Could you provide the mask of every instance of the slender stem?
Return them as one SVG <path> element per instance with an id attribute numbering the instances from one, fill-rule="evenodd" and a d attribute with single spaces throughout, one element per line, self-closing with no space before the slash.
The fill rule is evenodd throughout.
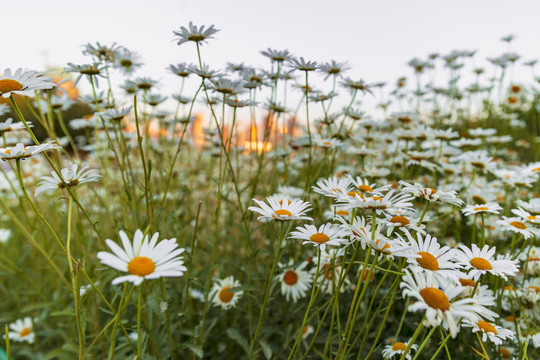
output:
<path id="1" fill-rule="evenodd" d="M 257 326 L 251 345 L 250 350 L 250 359 L 253 358 L 255 348 L 255 344 L 257 343 L 260 332 L 263 322 L 264 317 L 264 313 L 267 303 L 270 292 L 276 266 L 278 262 L 283 240 L 285 237 L 285 228 L 283 220 L 280 224 L 280 234 L 279 238 L 278 245 L 274 259 L 269 277 L 267 281 L 267 285 L 263 302 L 261 309 Z"/>
<path id="2" fill-rule="evenodd" d="M 141 322 L 142 304 L 141 306 L 142 298 L 142 282 L 137 288 L 138 297 L 137 308 L 137 358 L 140 359 L 141 357 L 142 342 L 141 341 Z"/>
<path id="3" fill-rule="evenodd" d="M 308 316 L 312 306 L 316 297 L 315 291 L 319 274 L 320 269 L 320 265 L 321 251 L 319 246 L 318 249 L 318 256 L 317 267 L 315 277 L 313 283 L 311 295 L 307 310 L 305 312 L 302 324 L 299 330 L 297 338 L 289 355 L 288 360 L 291 360 L 295 354 L 303 334 L 303 330 L 307 322 Z"/>
<path id="4" fill-rule="evenodd" d="M 10 352 L 10 348 L 9 333 L 8 325 L 6 323 L 5 328 L 5 339 L 6 349 L 7 359 L 10 360 L 11 360 Z"/>

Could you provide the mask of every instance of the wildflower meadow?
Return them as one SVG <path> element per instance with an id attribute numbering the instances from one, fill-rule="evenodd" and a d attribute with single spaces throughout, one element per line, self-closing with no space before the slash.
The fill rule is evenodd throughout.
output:
<path id="1" fill-rule="evenodd" d="M 162 94 L 159 81 L 146 75 L 142 55 L 119 44 L 88 43 L 81 47 L 87 63 L 65 63 L 59 72 L 4 68 L 0 77 L 0 172 L 0 359 L 106 359 L 284 359 L 288 360 L 319 359 L 540 359 L 540 96 L 540 78 L 535 75 L 536 60 L 522 59 L 510 36 L 502 37 L 500 56 L 479 60 L 474 51 L 453 50 L 425 55 L 408 62 L 410 73 L 392 83 L 372 83 L 348 76 L 349 64 L 337 61 L 323 62 L 298 56 L 287 50 L 256 49 L 267 65 L 264 69 L 236 62 L 219 71 L 205 55 L 221 29 L 190 23 L 171 30 L 171 47 L 185 47 L 186 59 L 166 58 L 169 76 L 177 81 L 177 94 Z M 515 68 L 528 68 L 529 82 L 516 82 L 512 76 Z M 369 112 L 363 106 L 364 99 L 376 99 L 377 107 Z M 173 109 L 164 105 L 173 99 Z"/>

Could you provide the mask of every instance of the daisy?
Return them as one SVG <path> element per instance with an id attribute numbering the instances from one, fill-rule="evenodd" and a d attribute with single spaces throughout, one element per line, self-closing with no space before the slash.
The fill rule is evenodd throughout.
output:
<path id="1" fill-rule="evenodd" d="M 528 201 L 524 201 L 520 200 L 517 201 L 517 205 L 522 209 L 534 215 L 540 215 L 540 198 L 533 198 Z"/>
<path id="2" fill-rule="evenodd" d="M 339 202 L 344 203 L 353 208 L 360 208 L 368 210 L 376 210 L 377 214 L 386 211 L 392 211 L 397 209 L 402 210 L 408 210 L 414 206 L 410 201 L 414 198 L 404 193 L 400 194 L 396 194 L 394 190 L 390 191 L 382 197 L 374 195 L 369 197 L 365 197 L 359 193 L 355 193 L 354 197 L 348 196 L 340 196 L 338 199 Z"/>
<path id="3" fill-rule="evenodd" d="M 312 244 L 315 246 L 319 246 L 321 250 L 325 250 L 327 245 L 338 246 L 346 242 L 347 242 L 345 229 L 337 225 L 328 223 L 321 225 L 317 230 L 317 227 L 313 225 L 306 225 L 303 227 L 297 227 L 296 230 L 291 232 L 289 238 L 304 240 L 303 244 Z"/>
<path id="4" fill-rule="evenodd" d="M 172 32 L 179 38 L 177 44 L 180 45 L 189 41 L 192 41 L 202 45 L 207 39 L 212 38 L 214 34 L 220 30 L 214 28 L 214 25 L 209 26 L 206 30 L 204 25 L 200 27 L 195 26 L 190 20 L 188 28 L 183 26 L 178 30 Z"/>
<path id="5" fill-rule="evenodd" d="M 14 94 L 26 96 L 34 96 L 34 90 L 50 89 L 56 86 L 51 79 L 38 72 L 26 70 L 19 68 L 12 75 L 11 68 L 6 68 L 4 73 L 0 78 L 0 94 L 3 98 L 7 98 Z"/>
<path id="6" fill-rule="evenodd" d="M 499 204 L 495 203 L 488 203 L 484 204 L 472 205 L 467 205 L 462 211 L 465 216 L 468 216 L 476 214 L 481 213 L 481 214 L 488 213 L 498 214 L 501 209 L 502 211 L 502 207 Z"/>
<path id="7" fill-rule="evenodd" d="M 158 243 L 159 232 L 154 233 L 150 239 L 139 230 L 135 232 L 132 244 L 125 232 L 121 230 L 119 234 L 124 249 L 111 240 L 107 239 L 106 243 L 113 253 L 103 251 L 98 253 L 97 256 L 103 264 L 111 267 L 119 271 L 130 273 L 127 275 L 118 277 L 111 282 L 114 285 L 127 281 L 131 282 L 136 286 L 140 285 L 145 279 L 156 279 L 162 277 L 180 277 L 187 270 L 182 259 L 179 255 L 183 253 L 185 249 L 179 248 L 175 238 L 167 240 L 163 239 Z"/>
<path id="8" fill-rule="evenodd" d="M 325 196 L 335 198 L 341 195 L 349 193 L 353 188 L 349 178 L 345 177 L 339 178 L 335 176 L 326 179 L 322 179 L 318 180 L 315 186 L 312 186 L 313 191 L 317 193 L 321 194 Z"/>
<path id="9" fill-rule="evenodd" d="M 489 273 L 502 277 L 507 281 L 507 275 L 514 276 L 518 271 L 517 261 L 502 259 L 495 260 L 494 255 L 496 251 L 495 247 L 490 248 L 486 244 L 481 250 L 477 245 L 472 244 L 471 249 L 460 243 L 459 248 L 462 250 L 455 250 L 455 259 L 458 265 L 461 265 L 465 270 L 469 270 L 468 274 L 472 279 L 476 281 L 484 274 Z"/>
<path id="10" fill-rule="evenodd" d="M 283 50 L 281 51 L 268 48 L 267 50 L 261 52 L 262 55 L 267 57 L 271 59 L 274 63 L 274 61 L 279 63 L 290 59 L 292 56 L 289 52 L 288 50 Z"/>
<path id="11" fill-rule="evenodd" d="M 457 198 L 457 191 L 447 191 L 437 190 L 433 188 L 429 188 L 424 187 L 420 184 L 416 183 L 412 185 L 404 181 L 399 181 L 400 185 L 404 186 L 403 191 L 412 195 L 415 197 L 421 197 L 431 202 L 448 203 L 456 206 L 460 206 L 464 203 L 462 199 Z"/>
<path id="12" fill-rule="evenodd" d="M 313 280 L 313 275 L 303 269 L 309 264 L 305 261 L 295 268 L 291 266 L 293 262 L 289 262 L 289 266 L 279 265 L 285 270 L 275 278 L 281 283 L 281 292 L 285 297 L 288 302 L 291 299 L 295 303 L 300 299 L 306 296 L 307 291 L 311 288 L 311 284 Z"/>
<path id="13" fill-rule="evenodd" d="M 387 227 L 387 236 L 389 236 L 393 233 L 395 229 L 401 229 L 404 233 L 409 234 L 409 230 L 413 230 L 419 233 L 425 234 L 425 225 L 423 224 L 417 225 L 420 220 L 419 218 L 413 218 L 404 214 L 406 213 L 394 215 L 384 213 L 386 219 L 379 220 Z M 428 222 L 429 218 L 424 216 L 423 222 Z"/>
<path id="14" fill-rule="evenodd" d="M 523 285 L 523 292 L 522 296 L 527 300 L 530 302 L 535 303 L 539 301 L 540 301 L 540 278 L 537 277 L 526 280 Z"/>
<path id="15" fill-rule="evenodd" d="M 238 280 L 235 280 L 233 276 L 226 277 L 228 278 L 218 280 L 214 283 L 211 291 L 212 295 L 212 301 L 214 306 L 221 307 L 224 311 L 235 307 L 237 303 L 242 296 L 244 292 L 240 290 L 238 291 L 231 291 L 230 289 L 242 286 Z"/>
<path id="16" fill-rule="evenodd" d="M 0 160 L 16 160 L 23 159 L 27 158 L 44 151 L 52 149 L 60 149 L 62 148 L 53 142 L 31 146 L 25 146 L 24 144 L 20 143 L 13 147 L 0 148 Z"/>
<path id="17" fill-rule="evenodd" d="M 41 177 L 42 180 L 37 188 L 35 192 L 35 197 L 46 191 L 53 191 L 57 189 L 70 188 L 77 186 L 80 184 L 88 182 L 96 182 L 101 176 L 96 169 L 89 170 L 85 174 L 85 170 L 88 169 L 88 166 L 81 168 L 83 169 L 78 170 L 78 165 L 74 164 L 69 168 L 63 168 L 60 172 L 62 178 L 60 178 L 56 172 L 52 171 L 51 173 L 52 177 L 47 176 Z"/>
<path id="18" fill-rule="evenodd" d="M 131 112 L 132 107 L 130 105 L 129 107 L 118 109 L 109 109 L 103 112 L 96 114 L 106 119 L 114 121 L 120 121 Z"/>
<path id="19" fill-rule="evenodd" d="M 393 344 L 387 345 L 385 347 L 382 352 L 384 359 L 390 359 L 396 355 L 400 355 L 401 356 L 406 349 L 409 343 L 409 342 L 404 343 L 402 342 L 394 342 Z M 411 355 L 412 351 L 416 351 L 418 347 L 418 345 L 417 344 L 413 344 L 409 349 L 408 353 L 405 357 L 405 359 L 410 360 L 412 356 Z"/>
<path id="20" fill-rule="evenodd" d="M 311 217 L 305 216 L 306 213 L 311 210 L 311 205 L 309 202 L 305 202 L 301 200 L 286 201 L 278 202 L 269 198 L 267 198 L 269 205 L 262 201 L 254 199 L 258 206 L 252 206 L 247 209 L 262 215 L 257 219 L 272 219 L 276 221 L 288 221 L 297 219 L 313 221 Z"/>
<path id="21" fill-rule="evenodd" d="M 454 257 L 454 250 L 446 246 L 441 247 L 436 238 L 427 233 L 423 239 L 421 234 L 417 234 L 416 240 L 411 234 L 407 234 L 408 239 L 411 246 L 411 251 L 415 253 L 420 257 L 407 259 L 411 267 L 412 272 L 416 269 L 433 273 L 439 280 L 446 279 L 451 279 L 457 281 L 462 275 L 457 265 L 451 261 Z"/>
<path id="22" fill-rule="evenodd" d="M 25 127 L 23 123 L 22 122 L 14 123 L 12 118 L 8 118 L 7 120 L 1 123 L 0 124 L 0 134 L 10 131 L 25 129 Z M 31 123 L 27 122 L 27 124 L 31 127 L 32 127 Z"/>
<path id="23" fill-rule="evenodd" d="M 497 325 L 481 320 L 477 322 L 473 322 L 469 320 L 465 320 L 463 323 L 463 327 L 471 327 L 473 333 L 480 332 L 482 333 L 482 341 L 485 342 L 489 339 L 492 342 L 497 345 L 502 345 L 503 340 L 515 338 L 514 332 Z"/>
<path id="24" fill-rule="evenodd" d="M 513 213 L 518 216 L 530 223 L 534 224 L 535 225 L 540 225 L 540 217 L 536 214 L 534 215 L 522 209 L 512 209 L 512 213 Z"/>
<path id="25" fill-rule="evenodd" d="M 140 57 L 138 53 L 129 50 L 121 46 L 116 52 L 116 57 L 114 67 L 118 69 L 122 69 L 125 74 L 130 74 L 136 69 L 142 66 L 144 64 L 140 61 Z"/>
<path id="26" fill-rule="evenodd" d="M 498 315 L 478 303 L 476 298 L 466 298 L 453 301 L 462 291 L 462 288 L 449 283 L 445 285 L 437 280 L 432 273 L 426 272 L 421 273 L 405 270 L 406 273 L 400 286 L 403 289 L 402 293 L 404 297 L 410 296 L 418 301 L 409 306 L 409 310 L 413 312 L 421 311 L 425 311 L 426 322 L 428 326 L 437 326 L 442 323 L 448 326 L 451 334 L 452 338 L 456 338 L 458 331 L 458 318 L 464 318 L 476 322 L 484 318 L 494 319 Z"/>
<path id="27" fill-rule="evenodd" d="M 16 320 L 15 322 L 9 325 L 9 329 L 12 330 L 8 332 L 8 337 L 11 341 L 21 342 L 25 341 L 33 345 L 35 338 L 35 332 L 34 332 L 32 319 L 29 317 L 24 317 L 26 318 Z"/>
<path id="28" fill-rule="evenodd" d="M 516 233 L 519 233 L 523 235 L 525 239 L 527 239 L 534 236 L 532 229 L 527 227 L 521 220 L 521 218 L 515 217 L 511 218 L 503 216 L 503 219 L 496 222 L 497 225 L 500 225 L 503 230 L 508 231 L 512 231 Z"/>
<path id="29" fill-rule="evenodd" d="M 350 174 L 346 174 L 351 184 L 355 186 L 359 190 L 363 193 L 374 194 L 379 194 L 391 190 L 392 186 L 388 184 L 377 188 L 377 184 L 369 182 L 367 178 L 363 179 L 360 177 L 353 178 Z"/>

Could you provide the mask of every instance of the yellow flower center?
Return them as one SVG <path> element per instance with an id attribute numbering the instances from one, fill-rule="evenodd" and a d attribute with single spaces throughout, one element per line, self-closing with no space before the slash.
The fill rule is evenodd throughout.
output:
<path id="1" fill-rule="evenodd" d="M 291 286 L 296 284 L 298 281 L 298 274 L 293 270 L 287 270 L 284 275 L 283 280 L 285 283 L 286 284 Z"/>
<path id="2" fill-rule="evenodd" d="M 128 263 L 128 270 L 132 275 L 136 275 L 142 277 L 146 276 L 153 273 L 155 269 L 155 264 L 150 258 L 146 257 L 136 257 Z"/>
<path id="3" fill-rule="evenodd" d="M 486 333 L 490 332 L 494 334 L 497 334 L 497 331 L 495 327 L 491 324 L 485 321 L 480 321 L 475 324 L 485 333 Z"/>
<path id="4" fill-rule="evenodd" d="M 279 209 L 274 212 L 275 215 L 273 215 L 274 219 L 279 219 L 280 216 L 284 216 L 291 217 L 292 215 L 293 214 L 289 211 L 284 209 Z"/>
<path id="5" fill-rule="evenodd" d="M 22 329 L 19 333 L 19 337 L 23 337 L 29 335 L 31 332 L 30 328 L 26 327 Z"/>
<path id="6" fill-rule="evenodd" d="M 229 289 L 232 287 L 228 286 L 224 286 L 220 291 L 218 295 L 221 302 L 225 303 L 229 303 L 233 298 L 235 293 L 233 291 L 229 291 Z"/>
<path id="7" fill-rule="evenodd" d="M 422 256 L 421 257 L 416 259 L 418 263 L 422 268 L 434 271 L 436 271 L 439 269 L 439 265 L 437 259 L 431 254 L 427 252 L 420 252 L 417 254 Z"/>
<path id="8" fill-rule="evenodd" d="M 406 217 L 398 215 L 393 217 L 390 220 L 390 222 L 395 224 L 399 224 L 399 226 L 406 226 L 410 224 L 409 220 Z"/>
<path id="9" fill-rule="evenodd" d="M 515 228 L 522 229 L 526 229 L 526 227 L 522 222 L 518 221 L 512 221 L 514 222 L 510 222 L 510 225 L 514 226 Z"/>
<path id="10" fill-rule="evenodd" d="M 490 209 L 487 207 L 476 207 L 472 210 L 477 211 L 487 211 Z"/>
<path id="11" fill-rule="evenodd" d="M 383 199 L 382 198 L 377 196 L 373 196 L 372 199 L 378 201 L 382 201 Z"/>
<path id="12" fill-rule="evenodd" d="M 390 245 L 387 243 L 386 242 L 382 248 L 381 249 L 379 245 L 380 239 L 377 239 L 375 243 L 376 243 L 377 247 L 379 247 L 379 249 L 374 249 L 386 254 L 390 254 L 393 253 L 389 250 L 386 249 L 390 249 Z"/>
<path id="13" fill-rule="evenodd" d="M 532 172 L 536 172 L 540 171 L 540 167 L 539 167 L 532 169 Z"/>
<path id="14" fill-rule="evenodd" d="M 321 244 L 328 242 L 330 239 L 327 234 L 321 233 L 314 233 L 310 238 L 311 241 Z"/>
<path id="15" fill-rule="evenodd" d="M 0 93 L 6 93 L 12 91 L 19 91 L 23 89 L 23 85 L 17 81 L 12 79 L 1 79 L 0 82 Z"/>
<path id="16" fill-rule="evenodd" d="M 364 198 L 364 196 L 357 191 L 355 190 L 348 192 L 347 195 L 353 197 L 358 196 L 362 198 L 363 200 Z"/>
<path id="17" fill-rule="evenodd" d="M 540 293 L 540 287 L 536 286 L 531 286 L 533 285 L 527 287 L 528 290 L 531 290 L 537 293 Z"/>
<path id="18" fill-rule="evenodd" d="M 500 353 L 502 358 L 504 359 L 508 359 L 511 358 L 511 354 L 509 350 L 503 347 L 502 346 L 499 350 Z"/>
<path id="19" fill-rule="evenodd" d="M 533 215 L 529 216 L 526 218 L 532 221 L 535 221 L 539 219 L 535 216 Z"/>
<path id="20" fill-rule="evenodd" d="M 363 184 L 358 187 L 361 191 L 366 192 L 372 192 L 373 190 L 369 185 L 365 185 Z"/>
<path id="21" fill-rule="evenodd" d="M 420 294 L 427 305 L 433 308 L 438 310 L 445 311 L 450 308 L 450 303 L 447 297 L 444 292 L 436 288 L 428 287 L 420 290 Z"/>
<path id="22" fill-rule="evenodd" d="M 187 39 L 191 41 L 198 42 L 204 40 L 206 37 L 204 35 L 200 34 L 192 34 L 187 37 Z"/>
<path id="23" fill-rule="evenodd" d="M 459 283 L 460 282 L 462 286 L 469 286 L 474 287 L 476 284 L 477 283 L 473 280 L 469 279 L 459 279 Z"/>
<path id="24" fill-rule="evenodd" d="M 349 212 L 345 210 L 337 210 L 336 213 L 338 215 L 344 216 L 348 216 L 349 214 Z"/>
<path id="25" fill-rule="evenodd" d="M 402 342 L 397 342 L 392 345 L 392 350 L 395 351 L 403 351 L 405 350 L 407 346 Z"/>
<path id="26" fill-rule="evenodd" d="M 509 322 L 513 322 L 515 321 L 515 317 L 510 315 L 510 316 L 505 317 L 505 320 Z"/>
<path id="27" fill-rule="evenodd" d="M 491 270 L 492 268 L 492 266 L 489 261 L 483 258 L 479 257 L 476 257 L 470 260 L 470 264 L 474 267 L 479 270 Z"/>

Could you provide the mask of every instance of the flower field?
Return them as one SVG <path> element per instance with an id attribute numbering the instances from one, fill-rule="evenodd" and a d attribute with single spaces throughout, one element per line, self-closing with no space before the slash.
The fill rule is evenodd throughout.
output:
<path id="1" fill-rule="evenodd" d="M 0 78 L 1 188 L 0 199 L 0 360 L 9 359 L 336 359 L 539 359 L 540 353 L 540 78 L 535 75 L 536 62 L 521 58 L 512 48 L 513 35 L 502 38 L 501 45 L 508 50 L 478 68 L 474 51 L 453 51 L 410 60 L 410 74 L 386 85 L 348 77 L 348 63 L 311 61 L 271 47 L 259 52 L 268 65 L 263 69 L 230 62 L 223 70 L 214 69 L 204 50 L 213 45 L 218 28 L 188 23 L 170 34 L 176 44 L 190 51 L 188 62 L 170 64 L 168 69 L 180 92 L 164 95 L 156 78 L 141 76 L 145 70 L 141 55 L 118 44 L 84 44 L 85 64 L 66 63 L 60 73 L 5 68 Z M 528 67 L 531 81 L 520 84 L 512 78 L 516 67 Z M 364 100 L 376 99 L 377 109 L 366 111 Z M 79 85 L 89 89 L 88 94 L 77 94 Z"/>

